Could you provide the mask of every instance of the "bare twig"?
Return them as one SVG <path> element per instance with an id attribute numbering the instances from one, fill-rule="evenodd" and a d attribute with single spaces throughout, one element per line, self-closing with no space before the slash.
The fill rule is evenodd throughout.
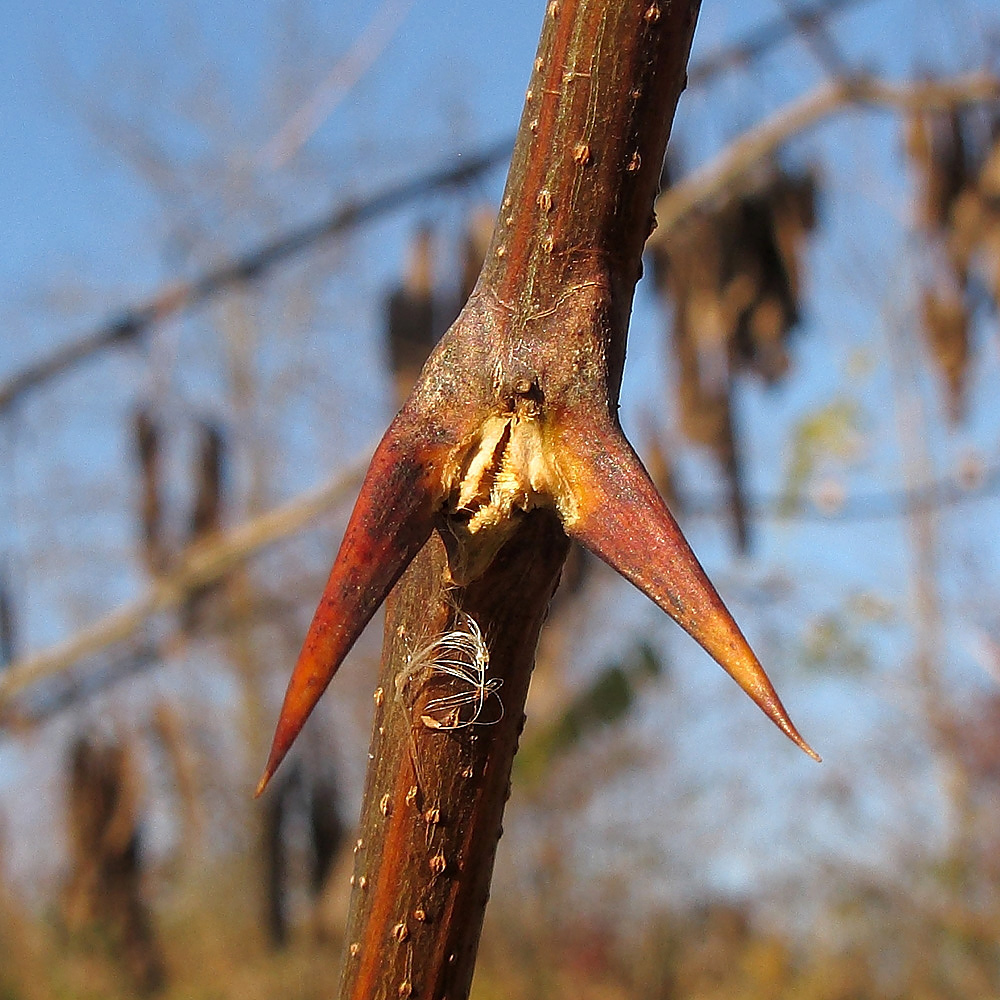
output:
<path id="1" fill-rule="evenodd" d="M 752 64 L 754 60 L 778 45 L 799 34 L 805 26 L 815 27 L 821 26 L 829 19 L 845 10 L 867 3 L 872 0 L 829 0 L 807 7 L 796 7 L 793 19 L 783 14 L 768 20 L 747 32 L 737 43 L 722 48 L 703 57 L 691 66 L 689 73 L 689 87 L 701 85 L 724 71 L 745 68 Z"/>
<path id="2" fill-rule="evenodd" d="M 372 66 L 395 35 L 413 6 L 414 0 L 385 0 L 377 9 L 372 19 L 343 56 L 319 85 L 313 94 L 287 121 L 260 152 L 259 158 L 269 169 L 277 169 L 285 165 L 316 132 L 349 92 Z"/>
<path id="3" fill-rule="evenodd" d="M 969 892 L 970 845 L 975 814 L 971 778 L 963 756 L 961 742 L 962 721 L 952 697 L 947 667 L 944 601 L 940 586 L 941 528 L 935 509 L 915 506 L 906 513 L 913 563 L 911 571 L 912 615 L 915 644 L 914 671 L 922 714 L 930 745 L 936 755 L 948 808 L 953 857 L 964 865 L 953 888 L 960 894 Z M 887 317 L 887 342 L 902 458 L 902 474 L 908 486 L 932 475 L 933 462 L 927 442 L 929 419 L 925 402 L 915 387 L 918 383 L 914 345 L 905 315 Z"/>
<path id="4" fill-rule="evenodd" d="M 675 184 L 658 198 L 655 207 L 659 227 L 650 240 L 651 246 L 665 242 L 671 229 L 691 212 L 720 197 L 728 196 L 741 179 L 756 166 L 770 158 L 790 139 L 846 108 L 867 107 L 876 110 L 906 111 L 945 108 L 1000 98 L 1000 78 L 986 73 L 974 73 L 952 80 L 898 84 L 867 78 L 833 81 L 782 109 L 728 146 L 717 158 Z"/>
<path id="5" fill-rule="evenodd" d="M 399 208 L 414 199 L 441 189 L 465 184 L 501 163 L 509 154 L 509 141 L 503 141 L 477 154 L 462 158 L 458 163 L 391 186 L 365 199 L 344 204 L 321 220 L 291 231 L 190 281 L 181 281 L 165 286 L 143 303 L 23 370 L 0 386 L 0 415 L 26 393 L 106 348 L 139 342 L 152 326 L 173 315 L 193 309 L 222 290 L 256 279 L 275 266 L 325 240 Z"/>
<path id="6" fill-rule="evenodd" d="M 837 43 L 821 19 L 816 18 L 813 12 L 801 7 L 792 0 L 779 0 L 779 4 L 788 19 L 820 64 L 831 76 L 842 77 L 849 75 L 849 65 Z"/>
<path id="7" fill-rule="evenodd" d="M 150 326 L 195 306 L 228 287 L 258 279 L 276 265 L 322 241 L 385 214 L 434 191 L 467 183 L 500 164 L 509 154 L 514 140 L 506 138 L 481 153 L 459 153 L 455 163 L 392 187 L 358 202 L 349 202 L 321 220 L 288 233 L 191 280 L 169 284 L 154 292 L 145 302 L 132 307 L 0 384 L 0 415 L 26 393 L 103 350 L 140 340 Z M 762 24 L 734 45 L 722 48 L 691 68 L 689 86 L 701 85 L 722 71 L 742 66 L 794 34 L 797 26 L 782 16 Z M 866 0 L 829 0 L 801 13 L 813 23 Z M 157 176 L 162 174 L 161 155 L 147 143 L 132 151 L 136 159 Z M 119 142 L 120 123 L 106 117 L 96 123 L 102 131 L 112 131 Z"/>
<path id="8" fill-rule="evenodd" d="M 0 674 L 0 712 L 5 711 L 13 699 L 32 686 L 77 666 L 81 661 L 135 635 L 156 612 L 180 606 L 190 593 L 207 583 L 219 580 L 264 548 L 305 529 L 314 520 L 347 499 L 361 481 L 364 463 L 358 462 L 317 493 L 298 498 L 204 547 L 201 557 L 212 572 L 179 578 L 166 605 L 152 593 L 88 626 L 63 643 L 35 655 L 11 662 L 9 670 Z M 905 490 L 849 495 L 824 503 L 806 498 L 801 506 L 788 512 L 786 503 L 778 496 L 748 498 L 748 517 L 761 520 L 836 522 L 878 520 L 910 516 L 912 512 L 946 508 L 1000 494 L 1000 466 L 971 470 L 972 481 L 965 485 L 950 477 Z M 724 499 L 689 494 L 681 490 L 678 500 L 686 521 L 697 518 L 717 518 L 727 513 Z M 130 666 L 117 671 L 94 691 L 103 689 L 157 661 L 162 653 L 150 647 L 137 659 L 138 667 Z M 217 545 L 221 551 L 219 560 L 210 553 Z M 89 688 L 78 695 L 86 698 Z"/>
<path id="9" fill-rule="evenodd" d="M 354 465 L 319 489 L 245 523 L 227 533 L 191 547 L 181 559 L 178 567 L 154 583 L 145 595 L 99 620 L 53 648 L 15 662 L 0 675 L 0 710 L 27 687 L 66 670 L 84 658 L 131 637 L 156 614 L 178 608 L 190 594 L 224 577 L 266 546 L 305 528 L 320 515 L 348 499 L 359 485 L 364 469 L 364 463 Z"/>

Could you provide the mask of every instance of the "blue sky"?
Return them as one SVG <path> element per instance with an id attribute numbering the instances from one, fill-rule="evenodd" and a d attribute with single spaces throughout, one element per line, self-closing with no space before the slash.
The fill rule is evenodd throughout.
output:
<path id="1" fill-rule="evenodd" d="M 0 211 L 0 227 L 6 236 L 7 250 L 0 265 L 0 290 L 8 303 L 59 268 L 71 268 L 82 259 L 105 280 L 132 281 L 139 289 L 154 276 L 142 244 L 142 219 L 148 208 L 140 191 L 114 167 L 84 126 L 76 101 L 87 101 L 87 91 L 104 98 L 102 78 L 113 88 L 115 67 L 161 47 L 170 30 L 169 5 L 93 2 L 35 5 L 14 0 L 5 6 L 0 52 L 4 68 L 0 83 L 0 122 L 7 140 L 2 177 L 5 194 Z M 331 125 L 368 120 L 374 139 L 382 129 L 403 129 L 410 141 L 427 140 L 420 125 L 442 109 L 448 86 L 457 86 L 470 109 L 471 139 L 509 133 L 516 125 L 524 77 L 536 39 L 536 13 L 531 4 L 476 5 L 417 3 L 379 63 Z M 273 55 L 270 36 L 278 20 L 274 4 L 222 3 L 195 9 L 196 30 L 207 49 L 218 55 L 233 86 L 246 85 L 246 96 L 237 99 L 249 118 L 259 94 L 261 64 Z M 309 9 L 333 53 L 343 49 L 364 26 L 375 6 L 330 5 Z M 495 19 L 502 24 L 503 45 L 483 38 L 482 25 Z M 122 260 L 132 261 L 123 273 Z"/>
<path id="2" fill-rule="evenodd" d="M 282 118 L 267 112 L 276 96 L 267 86 L 280 18 L 273 5 L 230 2 L 177 7 L 91 0 L 42 4 L 6 0 L 0 37 L 0 128 L 6 140 L 0 167 L 0 323 L 0 378 L 174 276 L 160 203 L 86 127 L 84 110 L 96 101 L 133 113 L 190 87 L 179 53 L 217 65 L 234 110 L 221 144 L 231 163 L 258 153 Z M 899 164 L 899 127 L 886 115 L 850 115 L 793 144 L 794 162 L 822 161 L 826 184 L 820 237 L 811 249 L 809 319 L 798 342 L 796 379 L 774 393 L 750 384 L 741 395 L 755 491 L 772 495 L 781 490 L 795 426 L 816 407 L 846 396 L 858 406 L 862 452 L 848 463 L 828 457 L 825 471 L 860 492 L 901 486 L 898 432 L 884 360 L 887 304 L 912 295 L 912 245 L 906 240 L 907 187 Z M 907 656 L 909 540 L 900 523 L 832 525 L 768 523 L 752 560 L 734 565 L 728 540 L 717 521 L 690 524 L 694 545 L 730 597 L 753 640 L 771 648 L 806 734 L 829 759 L 856 762 L 884 716 L 895 664 Z M 335 203 L 514 132 L 542 15 L 540 3 L 417 1 L 378 62 L 331 116 L 304 154 L 324 166 L 293 192 L 283 176 L 263 179 L 282 211 L 260 223 L 261 232 L 279 231 Z M 131 526 L 114 505 L 127 509 L 120 416 L 153 377 L 131 359 L 102 362 L 35 396 L 1 432 L 0 546 L 9 548 L 25 582 L 27 643 L 40 648 L 128 599 L 142 582 L 126 555 Z M 309 345 L 341 352 L 318 363 L 364 391 L 353 415 L 304 400 L 287 419 L 283 475 L 271 498 L 282 499 L 327 477 L 337 463 L 353 458 L 383 427 L 392 407 L 388 384 L 375 365 L 378 309 L 359 307 L 357 313 L 336 312 L 335 330 L 310 333 Z M 975 61 L 986 3 L 922 3 L 920 19 L 903 0 L 868 3 L 837 20 L 836 36 L 853 62 L 900 77 L 918 66 L 969 68 Z M 676 135 L 687 156 L 698 160 L 764 114 L 819 82 L 823 72 L 800 43 L 780 48 L 750 74 L 735 74 L 683 99 Z M 853 594 L 886 594 L 896 615 L 894 626 L 866 635 L 878 665 L 852 727 L 842 722 L 851 689 L 802 676 L 794 663 L 804 622 L 845 608 Z M 971 675 L 975 636 L 993 620 L 967 599 L 970 580 L 994 593 L 998 510 L 989 500 L 944 515 L 941 526 L 957 553 L 943 581 L 950 599 L 949 647 Z M 332 291 L 330 309 L 380 294 L 399 274 L 407 233 L 422 216 L 453 224 L 460 213 L 439 199 L 380 224 L 347 245 L 336 262 L 357 278 L 356 287 Z M 970 449 L 991 465 L 1000 460 L 996 405 L 991 389 L 998 369 L 995 320 L 984 326 L 970 419 L 960 431 L 947 431 L 936 416 L 928 443 L 936 475 L 947 476 Z M 640 293 L 626 374 L 623 420 L 635 432 L 646 410 L 669 424 L 661 317 Z M 304 5 L 312 48 L 301 72 L 311 80 L 365 28 L 374 5 Z M 732 697 L 700 659 L 687 696 L 681 678 L 657 711 L 676 722 L 700 709 L 694 693 L 725 701 L 729 718 L 754 727 L 753 745 L 780 762 L 786 748 Z M 704 2 L 695 55 L 727 41 L 777 6 Z M 658 632 L 664 624 L 651 607 L 614 589 L 608 605 L 636 630 Z M 764 608 L 740 597 L 764 581 L 793 579 L 796 599 Z M 717 489 L 719 480 L 705 458 L 688 454 L 682 464 L 690 491 L 704 497 Z M 81 557 L 65 578 L 55 580 L 44 562 L 45 543 L 54 539 Z M 193 321 L 158 333 L 157 350 L 197 339 Z M 188 397 L 211 408 L 218 384 L 189 376 Z M 174 151 L 198 150 L 198 138 L 165 125 L 162 140 Z M 677 751 L 695 773 L 707 721 Z M 504 177 L 499 169 L 475 195 L 496 200 Z M 799 787 L 816 788 L 812 770 L 788 764 Z M 940 413 L 932 379 L 920 387 L 933 414 Z M 146 72 L 149 103 L 126 88 Z M 866 376 L 851 375 L 860 354 L 869 361 Z M 239 225 L 221 241 L 239 250 Z M 680 658 L 688 655 L 682 642 L 666 639 Z M 636 724 L 647 734 L 657 724 L 646 716 Z M 180 50 L 170 47 L 178 32 L 189 40 Z"/>

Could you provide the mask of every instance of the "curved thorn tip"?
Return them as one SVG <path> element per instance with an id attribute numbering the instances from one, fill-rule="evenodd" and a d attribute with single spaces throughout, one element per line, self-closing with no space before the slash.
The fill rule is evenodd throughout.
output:
<path id="1" fill-rule="evenodd" d="M 808 755 L 817 761 L 821 759 L 797 731 L 761 664 L 704 571 L 642 465 L 619 428 L 609 420 L 582 425 L 567 421 L 557 432 L 558 465 L 565 475 L 567 494 L 558 504 L 566 531 L 641 590 L 685 629 L 730 675 L 771 720 Z"/>
<path id="2" fill-rule="evenodd" d="M 289 681 L 264 772 L 256 788 L 255 797 L 260 797 L 349 650 L 432 530 L 434 503 L 431 474 L 437 457 L 413 434 L 400 430 L 398 417 L 376 450 L 318 606 Z"/>

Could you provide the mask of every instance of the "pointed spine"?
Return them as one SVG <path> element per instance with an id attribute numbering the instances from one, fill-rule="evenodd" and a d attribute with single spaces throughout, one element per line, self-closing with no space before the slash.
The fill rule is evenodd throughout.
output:
<path id="1" fill-rule="evenodd" d="M 431 532 L 439 499 L 440 449 L 420 443 L 420 439 L 402 415 L 393 422 L 375 452 L 327 582 L 287 687 L 266 767 L 255 791 L 260 796 L 353 644 Z"/>
<path id="2" fill-rule="evenodd" d="M 609 419 L 605 425 L 567 421 L 560 430 L 558 449 L 567 459 L 560 464 L 570 492 L 561 505 L 566 534 L 584 545 L 642 591 L 689 633 L 727 672 L 774 723 L 809 756 L 820 759 L 800 735 L 783 706 L 769 678 L 686 541 L 677 524 L 622 432 Z"/>

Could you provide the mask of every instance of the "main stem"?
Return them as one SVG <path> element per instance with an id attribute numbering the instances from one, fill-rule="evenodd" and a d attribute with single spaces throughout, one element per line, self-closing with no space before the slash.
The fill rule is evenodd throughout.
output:
<path id="1" fill-rule="evenodd" d="M 520 516 L 514 532 L 496 551 L 455 564 L 456 541 L 446 531 L 434 533 L 410 565 L 388 600 L 384 647 L 355 869 L 340 994 L 341 1000 L 422 997 L 462 1000 L 469 992 L 501 823 L 539 631 L 569 544 L 554 511 L 540 507 Z M 573 408 L 600 406 L 613 416 L 617 405 L 634 287 L 640 275 L 642 247 L 653 225 L 652 204 L 675 106 L 682 89 L 699 0 L 550 0 L 492 245 L 475 293 L 432 363 L 445 373 L 466 371 L 471 350 L 488 384 L 531 398 L 546 371 L 569 387 L 562 395 L 565 421 L 573 422 Z M 404 683 L 418 648 L 471 615 L 488 641 L 490 677 L 501 678 L 502 718 L 494 704 L 481 724 L 443 731 L 420 723 L 431 690 L 411 699 Z M 604 372 L 599 380 L 580 378 L 578 394 L 573 390 L 573 372 Z M 478 535 L 462 543 L 475 549 Z M 585 327 L 597 335 L 577 335 Z"/>

